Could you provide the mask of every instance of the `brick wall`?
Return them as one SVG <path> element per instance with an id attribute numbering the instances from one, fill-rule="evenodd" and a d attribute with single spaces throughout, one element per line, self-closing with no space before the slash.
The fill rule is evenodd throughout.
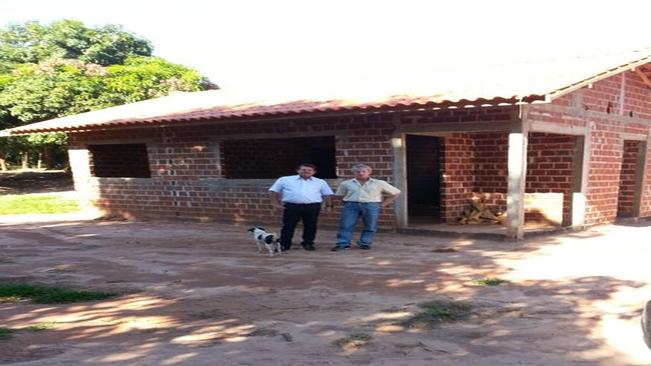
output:
<path id="1" fill-rule="evenodd" d="M 624 141 L 624 146 L 622 160 L 622 165 L 620 177 L 617 212 L 617 217 L 632 217 L 636 182 L 637 165 L 639 154 L 639 149 L 642 142 L 640 141 Z"/>
<path id="2" fill-rule="evenodd" d="M 475 181 L 474 176 L 474 164 L 473 139 L 469 134 L 461 133 L 454 133 L 444 137 L 442 143 L 442 161 L 443 171 L 441 185 L 442 189 L 441 196 L 442 201 L 441 210 L 441 217 L 448 222 L 453 222 L 467 204 L 472 195 L 474 188 Z"/>
<path id="3" fill-rule="evenodd" d="M 645 217 L 651 217 L 651 144 L 647 143 L 646 162 L 646 176 L 643 181 L 642 197 L 640 211 L 640 216 Z"/>
<path id="4" fill-rule="evenodd" d="M 573 170 L 574 164 L 573 159 L 577 138 L 573 136 L 541 133 L 529 133 L 527 156 L 528 155 L 525 193 L 562 193 L 562 208 L 558 208 L 562 213 L 562 221 L 563 225 L 569 225 L 571 220 L 570 203 L 571 205 Z M 534 207 L 539 204 L 534 202 L 533 207 L 527 207 L 528 212 L 526 218 L 532 220 L 545 220 L 542 208 Z M 543 194 L 540 201 L 545 199 Z"/>
<path id="5" fill-rule="evenodd" d="M 590 165 L 587 186 L 587 197 L 585 223 L 591 225 L 614 222 L 617 214 L 620 180 L 620 171 L 622 167 L 622 153 L 624 145 L 622 133 L 632 133 L 647 136 L 649 132 L 649 124 L 636 121 L 642 118 L 651 119 L 651 95 L 648 88 L 634 72 L 627 72 L 595 83 L 591 88 L 583 88 L 555 101 L 550 105 L 531 105 L 525 117 L 531 121 L 542 121 L 565 126 L 584 127 L 590 125 L 591 130 L 590 143 Z M 641 205 L 641 216 L 651 216 L 651 193 L 648 182 L 644 189 L 645 193 Z M 621 100 L 621 92 L 622 78 L 624 78 L 624 101 Z M 647 149 L 647 167 L 650 163 L 648 157 L 651 155 Z M 624 108 L 620 110 L 620 103 Z"/>
<path id="6" fill-rule="evenodd" d="M 489 133 L 476 133 L 470 134 L 474 141 L 474 170 L 475 182 L 473 190 L 476 194 L 480 194 L 485 198 L 485 202 L 493 212 L 506 212 L 506 206 L 507 183 L 508 171 L 508 134 L 504 132 L 493 132 Z"/>
<path id="7" fill-rule="evenodd" d="M 221 150 L 224 140 L 278 137 L 335 136 L 337 175 L 340 179 L 350 177 L 350 167 L 359 161 L 373 166 L 375 177 L 391 181 L 393 174 L 393 152 L 390 139 L 398 125 L 412 126 L 426 124 L 473 121 L 480 122 L 507 121 L 512 118 L 511 107 L 487 108 L 414 112 L 400 117 L 389 114 L 329 118 L 274 120 L 250 122 L 219 122 L 212 125 L 174 127 L 79 133 L 71 134 L 71 146 L 78 149 L 92 143 L 147 143 L 152 177 L 147 179 L 94 178 L 83 174 L 75 177 L 77 187 L 86 183 L 99 207 L 117 213 L 166 217 L 179 217 L 257 222 L 278 221 L 278 214 L 269 206 L 266 189 L 274 180 L 264 179 L 225 179 L 224 158 Z M 554 123 L 565 126 L 592 126 L 590 164 L 590 178 L 588 182 L 586 224 L 594 224 L 613 221 L 616 216 L 623 143 L 622 132 L 648 134 L 649 124 L 636 122 L 635 118 L 651 118 L 648 88 L 631 72 L 625 74 L 624 113 L 618 115 L 621 95 L 614 85 L 621 85 L 621 78 L 594 83 L 592 89 L 583 88 L 548 105 L 531 105 L 524 118 Z M 478 133 L 447 133 L 442 140 L 442 214 L 448 221 L 457 216 L 473 192 L 491 193 L 490 204 L 500 207 L 504 205 L 506 189 L 506 134 Z M 651 215 L 651 184 L 646 184 L 642 206 L 643 215 Z M 381 225 L 392 225 L 394 220 L 389 209 L 381 216 Z M 323 223 L 335 225 L 337 213 L 323 216 Z M 331 185 L 335 188 L 340 180 L 330 180 Z M 534 160 L 532 169 L 543 162 Z M 564 173 L 558 183 L 566 183 Z"/>
<path id="8" fill-rule="evenodd" d="M 625 83 L 626 87 L 625 89 L 624 114 L 630 117 L 634 117 L 647 119 L 651 119 L 651 90 L 637 74 L 629 71 L 624 73 L 626 78 Z M 647 69 L 651 69 L 651 64 L 646 64 Z M 647 72 L 647 77 L 651 77 L 648 73 Z"/>
<path id="9" fill-rule="evenodd" d="M 197 218 L 204 220 L 216 219 L 233 221 L 271 223 L 280 221 L 278 213 L 273 211 L 268 198 L 268 189 L 274 179 L 226 179 L 223 170 L 224 156 L 219 147 L 231 138 L 241 140 L 242 136 L 271 135 L 285 136 L 289 133 L 299 136 L 305 133 L 335 137 L 337 169 L 342 178 L 351 178 L 350 167 L 357 163 L 366 163 L 373 166 L 375 178 L 391 181 L 393 172 L 390 137 L 394 129 L 391 118 L 384 116 L 368 117 L 237 123 L 223 123 L 219 125 L 116 131 L 107 131 L 72 134 L 70 140 L 72 148 L 109 141 L 137 142 L 147 140 L 152 175 L 151 179 L 135 179 L 75 177 L 79 184 L 90 184 L 94 202 L 100 209 L 125 216 Z M 385 210 L 380 219 L 381 225 L 392 226 L 394 221 L 391 210 Z M 322 220 L 325 224 L 336 225 L 338 214 L 323 214 Z M 275 150 L 260 152 L 267 157 L 276 158 Z M 334 189 L 340 180 L 329 180 Z M 302 157 L 297 157 L 292 166 L 302 162 Z M 294 174 L 293 168 L 288 174 Z"/>

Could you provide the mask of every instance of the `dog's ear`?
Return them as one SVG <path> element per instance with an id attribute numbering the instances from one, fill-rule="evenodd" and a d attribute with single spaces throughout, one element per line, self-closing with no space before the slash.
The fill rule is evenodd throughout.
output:
<path id="1" fill-rule="evenodd" d="M 255 230 L 255 228 L 253 227 L 251 228 L 250 229 L 249 227 L 248 232 L 254 232 Z"/>
<path id="2" fill-rule="evenodd" d="M 266 231 L 266 229 L 262 227 L 255 227 L 258 229 L 264 231 Z"/>

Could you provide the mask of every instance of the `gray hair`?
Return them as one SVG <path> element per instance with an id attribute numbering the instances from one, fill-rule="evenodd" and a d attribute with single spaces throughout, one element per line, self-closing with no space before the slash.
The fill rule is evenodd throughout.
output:
<path id="1" fill-rule="evenodd" d="M 365 164 L 356 164 L 352 166 L 351 171 L 355 173 L 355 172 L 359 172 L 363 170 L 367 170 L 370 172 L 372 172 L 372 168 L 369 166 Z"/>

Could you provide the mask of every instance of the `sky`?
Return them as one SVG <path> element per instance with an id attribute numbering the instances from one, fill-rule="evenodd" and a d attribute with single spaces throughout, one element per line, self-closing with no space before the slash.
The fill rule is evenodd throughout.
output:
<path id="1" fill-rule="evenodd" d="M 544 1 L 508 0 L 400 1 L 366 0 L 122 0 L 102 1 L 80 0 L 0 0 L 0 26 L 34 20 L 46 23 L 63 18 L 82 20 L 88 27 L 115 23 L 153 43 L 155 55 L 196 69 L 223 88 L 273 88 L 304 85 L 404 71 L 408 72 L 450 63 L 462 66 L 488 62 L 498 63 L 507 58 L 522 60 L 565 54 L 592 53 L 651 47 L 651 0 L 548 0 Z"/>

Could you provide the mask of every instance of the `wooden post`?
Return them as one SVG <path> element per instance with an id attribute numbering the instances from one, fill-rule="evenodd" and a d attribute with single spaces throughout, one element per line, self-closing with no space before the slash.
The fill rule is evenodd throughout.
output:
<path id="1" fill-rule="evenodd" d="M 526 177 L 527 155 L 527 148 L 529 127 L 525 117 L 513 122 L 508 138 L 508 162 L 507 219 L 506 223 L 508 236 L 515 239 L 522 239 L 524 235 L 524 200 Z M 518 108 L 525 108 L 521 106 Z"/>

